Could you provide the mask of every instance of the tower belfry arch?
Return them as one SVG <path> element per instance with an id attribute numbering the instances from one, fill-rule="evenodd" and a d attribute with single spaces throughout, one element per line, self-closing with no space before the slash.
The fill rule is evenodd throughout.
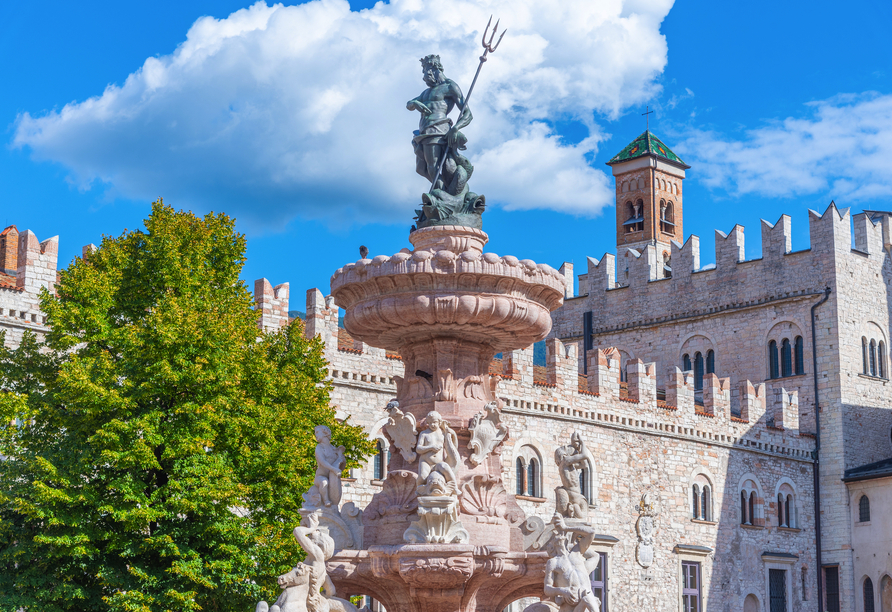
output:
<path id="1" fill-rule="evenodd" d="M 683 244 L 683 182 L 688 165 L 648 129 L 607 162 L 615 178 L 616 204 L 617 249 L 632 248 L 641 251 L 648 245 L 653 245 L 660 254 L 671 251 L 670 245 L 673 240 Z"/>

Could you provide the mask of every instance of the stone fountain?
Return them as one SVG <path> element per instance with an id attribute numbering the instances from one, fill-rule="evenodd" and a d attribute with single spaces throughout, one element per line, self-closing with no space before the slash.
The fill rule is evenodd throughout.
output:
<path id="1" fill-rule="evenodd" d="M 577 466 L 588 457 L 579 439 L 556 456 L 565 483 L 557 492 L 559 517 L 548 526 L 538 517 L 527 517 L 503 485 L 501 446 L 510 433 L 502 420 L 497 377 L 488 372 L 495 354 L 521 349 L 545 338 L 551 327 L 550 312 L 562 305 L 565 278 L 549 266 L 483 251 L 489 237 L 480 228 L 485 198 L 469 192 L 467 184 L 474 167 L 458 152 L 467 140 L 456 129 L 470 123 L 470 111 L 457 86 L 444 77 L 438 56 L 421 59 L 428 89 L 406 106 L 422 113 L 421 123 L 414 140 L 418 172 L 432 182 L 409 238 L 412 247 L 390 256 L 365 257 L 336 271 L 331 279 L 332 296 L 345 313 L 345 328 L 357 340 L 401 355 L 406 372 L 397 381 L 397 398 L 386 407 L 389 418 L 384 430 L 394 450 L 382 489 L 362 511 L 349 504 L 339 509 L 343 449 L 331 448 L 329 431 L 317 427 L 317 479 L 305 498 L 303 524 L 295 532 L 309 559 L 279 579 L 284 591 L 273 611 L 354 612 L 349 596 L 369 595 L 391 612 L 498 612 L 523 596 L 543 599 L 536 610 L 569 612 L 579 606 L 595 609 L 591 594 L 585 587 L 594 557 L 584 555 L 594 533 L 585 523 L 588 507 L 579 491 Z M 445 117 L 455 105 L 462 111 L 455 126 Z"/>
<path id="2" fill-rule="evenodd" d="M 524 596 L 542 597 L 546 553 L 525 551 L 524 513 L 504 487 L 499 449 L 508 432 L 501 419 L 496 377 L 488 372 L 494 354 L 523 348 L 546 337 L 552 323 L 549 313 L 563 303 L 564 280 L 554 269 L 525 260 L 483 252 L 488 236 L 481 230 L 463 226 L 440 225 L 416 230 L 409 239 L 415 249 L 358 261 L 337 271 L 331 280 L 334 299 L 346 312 L 345 327 L 353 336 L 370 345 L 401 354 L 406 374 L 397 380 L 398 398 L 387 407 L 391 417 L 384 429 L 395 449 L 383 487 L 362 513 L 364 550 L 342 550 L 329 560 L 328 571 L 339 593 L 370 595 L 391 612 L 500 611 L 509 603 Z"/>

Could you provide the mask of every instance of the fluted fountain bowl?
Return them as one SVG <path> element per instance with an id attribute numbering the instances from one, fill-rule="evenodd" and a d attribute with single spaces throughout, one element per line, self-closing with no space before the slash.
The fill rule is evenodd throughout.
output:
<path id="1" fill-rule="evenodd" d="M 564 278 L 548 265 L 482 251 L 489 238 L 482 230 L 459 226 L 434 226 L 415 231 L 409 236 L 415 250 L 404 249 L 395 255 L 362 259 L 338 269 L 331 278 L 331 290 L 337 304 L 345 310 L 345 328 L 353 337 L 373 346 L 395 351 L 410 344 L 436 337 L 453 337 L 490 346 L 494 352 L 510 351 L 526 347 L 546 337 L 552 327 L 550 313 L 562 304 L 564 292 Z"/>

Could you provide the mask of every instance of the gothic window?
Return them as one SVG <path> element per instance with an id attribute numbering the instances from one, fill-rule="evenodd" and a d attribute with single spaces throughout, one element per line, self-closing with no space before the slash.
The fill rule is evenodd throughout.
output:
<path id="1" fill-rule="evenodd" d="M 788 494 L 784 502 L 784 510 L 788 528 L 796 528 L 796 523 L 793 502 L 793 496 Z"/>
<path id="2" fill-rule="evenodd" d="M 385 478 L 387 465 L 386 458 L 386 450 L 381 440 L 378 440 L 376 446 L 376 452 L 374 458 L 374 478 L 377 480 L 382 480 Z"/>
<path id="3" fill-rule="evenodd" d="M 871 579 L 867 577 L 864 582 L 863 589 L 863 608 L 864 612 L 874 612 L 875 608 L 874 603 L 874 591 Z"/>
<path id="4" fill-rule="evenodd" d="M 778 518 L 778 527 L 787 527 L 784 511 L 784 495 L 779 493 L 777 498 Z"/>
<path id="5" fill-rule="evenodd" d="M 775 340 L 771 340 L 768 345 L 769 369 L 770 370 L 769 377 L 773 379 L 779 377 L 777 344 Z"/>
<path id="6" fill-rule="evenodd" d="M 741 524 L 757 526 L 761 527 L 764 526 L 764 520 L 762 503 L 761 498 L 761 492 L 757 483 L 753 478 L 748 478 L 740 485 Z"/>
<path id="7" fill-rule="evenodd" d="M 795 372 L 798 376 L 804 373 L 804 363 L 803 352 L 804 344 L 802 336 L 796 336 L 794 344 L 795 368 Z"/>
<path id="8" fill-rule="evenodd" d="M 699 486 L 695 483 L 692 488 L 692 519 L 700 519 L 700 495 Z"/>
<path id="9" fill-rule="evenodd" d="M 701 612 L 700 565 L 698 562 L 682 561 L 682 577 L 683 581 L 682 588 L 682 610 L 685 612 Z"/>
<path id="10" fill-rule="evenodd" d="M 527 472 L 527 494 L 534 497 L 539 497 L 538 475 L 539 469 L 538 463 L 536 459 L 531 459 L 528 465 Z"/>
<path id="11" fill-rule="evenodd" d="M 710 487 L 704 484 L 701 495 L 701 506 L 700 519 L 707 521 L 712 521 L 711 504 L 711 494 Z"/>
<path id="12" fill-rule="evenodd" d="M 747 495 L 746 491 L 741 491 L 740 496 L 740 505 L 741 524 L 748 525 L 752 523 L 749 521 L 748 512 Z"/>
<path id="13" fill-rule="evenodd" d="M 867 341 L 866 337 L 862 337 L 862 350 L 863 372 L 865 375 L 869 374 L 868 359 L 868 354 Z"/>
<path id="14" fill-rule="evenodd" d="M 523 458 L 518 457 L 516 461 L 516 495 L 524 495 L 526 482 L 526 466 Z"/>
<path id="15" fill-rule="evenodd" d="M 878 344 L 877 362 L 878 374 L 879 378 L 886 378 L 886 360 L 885 343 L 881 340 Z"/>
<path id="16" fill-rule="evenodd" d="M 792 362 L 791 345 L 789 339 L 783 338 L 781 345 L 781 377 L 787 377 L 792 375 Z"/>
<path id="17" fill-rule="evenodd" d="M 870 522 L 870 504 L 869 499 L 867 495 L 862 495 L 859 501 L 859 522 Z"/>
<path id="18" fill-rule="evenodd" d="M 715 358 L 714 351 L 711 349 L 707 351 L 706 360 L 706 374 L 715 373 Z"/>
<path id="19" fill-rule="evenodd" d="M 756 495 L 755 491 L 750 491 L 748 499 L 748 512 L 749 524 L 755 525 L 755 501 Z"/>
<path id="20" fill-rule="evenodd" d="M 704 361 L 701 352 L 696 352 L 694 358 L 694 386 L 695 390 L 703 390 L 704 366 Z"/>
<path id="21" fill-rule="evenodd" d="M 688 354 L 684 354 L 683 357 L 683 366 L 682 370 L 686 372 L 691 371 L 692 369 L 692 365 L 690 357 Z"/>
<path id="22" fill-rule="evenodd" d="M 660 205 L 661 231 L 668 234 L 674 234 L 674 215 L 673 204 L 671 201 L 667 202 L 665 200 L 661 200 Z"/>
<path id="23" fill-rule="evenodd" d="M 607 612 L 608 575 L 607 568 L 608 559 L 606 553 L 600 552 L 600 561 L 597 568 L 590 575 L 590 581 L 593 595 L 601 602 L 600 610 L 596 612 Z"/>
<path id="24" fill-rule="evenodd" d="M 644 204 L 642 199 L 638 199 L 637 202 L 627 201 L 626 205 L 628 210 L 629 218 L 624 223 L 626 233 L 631 233 L 639 231 L 643 231 L 644 225 L 643 221 L 644 211 Z"/>
<path id="25" fill-rule="evenodd" d="M 876 364 L 876 342 L 872 339 L 869 344 L 869 373 L 872 377 L 877 375 Z"/>

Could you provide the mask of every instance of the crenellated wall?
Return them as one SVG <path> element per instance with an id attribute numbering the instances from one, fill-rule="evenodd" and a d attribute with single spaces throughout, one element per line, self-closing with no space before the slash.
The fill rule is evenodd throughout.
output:
<path id="1" fill-rule="evenodd" d="M 5 344 L 9 347 L 18 346 L 26 330 L 35 331 L 39 336 L 48 331 L 45 325 L 45 315 L 40 309 L 40 296 L 43 289 L 53 292 L 56 284 L 58 249 L 58 235 L 40 242 L 32 231 L 28 230 L 19 233 L 13 225 L 4 230 L 3 259 L 7 266 L 15 264 L 15 276 L 9 273 L 10 269 L 0 270 L 0 330 L 5 331 Z M 12 243 L 14 236 L 18 242 L 13 254 Z"/>

